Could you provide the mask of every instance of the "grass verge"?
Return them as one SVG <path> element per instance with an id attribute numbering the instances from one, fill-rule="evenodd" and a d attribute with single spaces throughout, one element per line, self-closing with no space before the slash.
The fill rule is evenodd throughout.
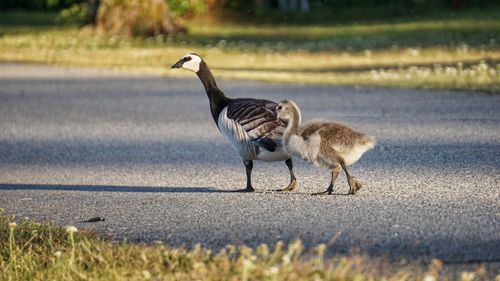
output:
<path id="1" fill-rule="evenodd" d="M 218 24 L 191 23 L 190 34 L 173 38 L 131 39 L 117 36 L 107 37 L 92 29 L 79 29 L 73 26 L 42 25 L 34 26 L 30 21 L 30 14 L 19 14 L 16 21 L 8 24 L 0 20 L 0 61 L 32 62 L 68 65 L 101 67 L 140 72 L 183 76 L 185 72 L 169 70 L 169 66 L 187 52 L 193 51 L 202 55 L 218 77 L 260 80 L 273 82 L 333 85 L 475 90 L 496 93 L 500 93 L 500 52 L 498 36 L 500 21 L 496 16 L 500 11 L 469 11 L 442 18 L 432 17 L 393 22 L 290 26 L 258 25 L 230 23 Z M 37 13 L 36 22 L 50 22 Z M 13 12 L 4 12 L 6 18 L 14 18 Z"/>
<path id="2" fill-rule="evenodd" d="M 272 247 L 262 245 L 255 249 L 244 246 L 236 247 L 230 245 L 216 253 L 196 245 L 193 249 L 179 248 L 172 248 L 162 244 L 148 245 L 133 244 L 125 242 L 114 242 L 100 238 L 90 231 L 79 231 L 71 226 L 64 228 L 49 224 L 41 224 L 26 220 L 20 221 L 11 216 L 5 216 L 0 208 L 0 280 L 7 280 L 361 280 L 448 280 L 449 276 L 441 272 L 442 262 L 434 259 L 426 269 L 417 264 L 387 263 L 359 256 L 339 256 L 331 258 L 324 258 L 325 245 L 319 245 L 309 253 L 303 253 L 303 246 L 299 241 L 286 245 L 278 243 Z M 478 266 L 474 271 L 451 274 L 453 280 L 485 280 L 489 277 L 484 266 Z"/>

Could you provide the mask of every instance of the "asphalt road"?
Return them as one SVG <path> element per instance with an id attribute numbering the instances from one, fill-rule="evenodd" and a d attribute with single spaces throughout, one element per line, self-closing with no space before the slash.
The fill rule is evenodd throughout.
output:
<path id="1" fill-rule="evenodd" d="M 287 98 L 293 99 L 302 107 L 304 120 L 319 118 L 341 121 L 377 137 L 378 145 L 351 168 L 351 173 L 365 185 L 356 196 L 347 196 L 347 184 L 343 173 L 339 178 L 336 196 L 309 196 L 311 192 L 322 191 L 328 185 L 329 173 L 296 160 L 299 187 L 297 191 L 285 194 L 273 193 L 238 194 L 226 192 L 245 186 L 244 164 L 217 130 L 210 116 L 207 98 L 197 77 L 182 79 L 30 65 L 0 64 L 0 206 L 8 214 L 83 228 L 91 228 L 115 238 L 149 243 L 158 240 L 174 245 L 193 245 L 197 243 L 216 249 L 229 243 L 255 245 L 301 238 L 307 247 L 328 242 L 330 253 L 359 252 L 375 256 L 403 257 L 407 259 L 437 257 L 451 262 L 500 261 L 500 95 L 464 92 L 375 89 L 287 85 L 221 80 L 218 85 L 230 96 L 266 98 L 277 101 Z M 256 162 L 254 166 L 254 186 L 262 191 L 285 187 L 289 179 L 285 163 Z M 78 222 L 96 216 L 105 217 L 104 222 L 82 224 Z"/>

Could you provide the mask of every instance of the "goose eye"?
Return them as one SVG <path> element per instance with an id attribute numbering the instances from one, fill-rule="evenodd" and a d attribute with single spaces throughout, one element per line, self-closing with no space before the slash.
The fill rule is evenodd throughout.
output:
<path id="1" fill-rule="evenodd" d="M 193 58 L 189 57 L 187 57 L 184 59 L 186 62 L 191 60 Z"/>
<path id="2" fill-rule="evenodd" d="M 282 106 L 280 104 L 277 108 L 277 110 L 281 110 L 282 108 Z"/>

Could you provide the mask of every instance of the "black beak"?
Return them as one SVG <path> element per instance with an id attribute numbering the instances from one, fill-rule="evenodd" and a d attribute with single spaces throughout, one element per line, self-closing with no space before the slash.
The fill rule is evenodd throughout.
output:
<path id="1" fill-rule="evenodd" d="M 180 60 L 170 67 L 173 69 L 174 68 L 181 68 L 184 62 L 182 59 Z"/>

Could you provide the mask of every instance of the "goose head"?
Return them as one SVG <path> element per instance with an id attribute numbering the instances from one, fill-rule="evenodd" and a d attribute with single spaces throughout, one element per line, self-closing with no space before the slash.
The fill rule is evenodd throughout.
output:
<path id="1" fill-rule="evenodd" d="M 183 68 L 192 71 L 196 73 L 200 70 L 200 67 L 202 60 L 200 56 L 196 54 L 192 53 L 189 53 L 184 56 L 177 62 L 173 65 L 172 64 L 171 68 Z"/>
<path id="2" fill-rule="evenodd" d="M 298 107 L 293 101 L 289 100 L 282 100 L 276 107 L 277 118 L 284 121 L 288 122 L 289 121 L 296 116 L 298 111 Z"/>

